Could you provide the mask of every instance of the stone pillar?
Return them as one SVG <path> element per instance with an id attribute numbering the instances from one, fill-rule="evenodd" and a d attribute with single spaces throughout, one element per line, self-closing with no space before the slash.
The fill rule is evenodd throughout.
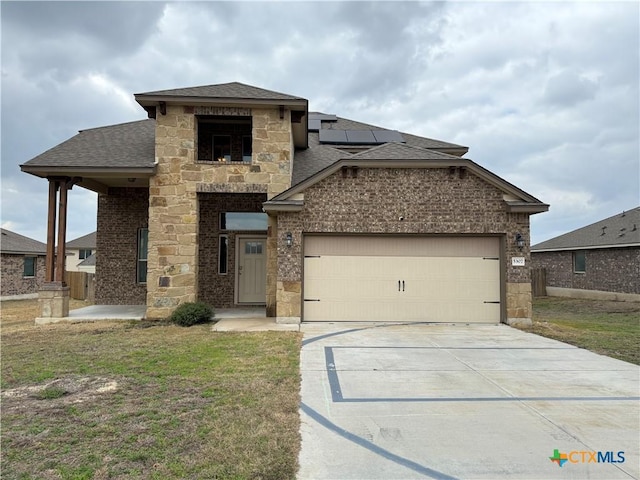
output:
<path id="1" fill-rule="evenodd" d="M 147 281 L 147 304 L 146 319 L 156 319 L 168 317 L 178 304 L 196 300 L 197 285 L 198 217 L 198 207 L 195 178 L 199 178 L 194 160 L 195 131 L 193 114 L 184 111 L 183 107 L 167 106 L 166 115 L 158 115 L 156 119 L 156 158 L 158 163 L 156 175 L 150 179 L 149 202 L 149 239 Z"/>
<path id="2" fill-rule="evenodd" d="M 532 296 L 530 283 L 506 283 L 507 310 L 507 324 L 517 326 L 532 326 Z"/>
<path id="3" fill-rule="evenodd" d="M 298 324 L 301 322 L 301 282 L 297 281 L 277 281 L 277 323 Z"/>
<path id="4" fill-rule="evenodd" d="M 70 288 L 61 282 L 48 282 L 43 285 L 39 291 L 39 302 L 41 314 L 41 318 L 36 318 L 36 323 L 39 324 L 54 322 L 58 319 L 68 317 L 69 311 Z"/>
<path id="5" fill-rule="evenodd" d="M 277 269 L 278 262 L 277 241 L 278 230 L 277 223 L 277 217 L 269 215 L 268 220 L 267 247 L 267 268 L 266 291 L 266 317 L 277 317 L 276 309 Z"/>

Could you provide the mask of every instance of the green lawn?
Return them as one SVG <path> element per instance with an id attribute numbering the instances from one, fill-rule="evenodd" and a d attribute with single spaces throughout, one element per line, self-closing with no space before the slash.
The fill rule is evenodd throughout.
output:
<path id="1" fill-rule="evenodd" d="M 186 328 L 169 325 L 105 322 L 89 324 L 34 326 L 32 317 L 21 320 L 16 305 L 24 302 L 2 302 L 2 479 L 101 479 L 106 478 L 147 479 L 295 479 L 299 446 L 299 334 L 275 332 L 243 334 L 210 332 L 211 324 Z"/>
<path id="2" fill-rule="evenodd" d="M 561 341 L 605 355 L 640 365 L 640 303 L 587 300 L 551 297 L 534 298 L 533 307 L 533 327 L 529 330 L 534 333 Z"/>
<path id="3" fill-rule="evenodd" d="M 208 324 L 186 328 L 163 324 L 105 322 L 35 326 L 32 322 L 38 311 L 37 301 L 0 303 L 2 335 L 2 449 L 1 470 L 3 479 L 241 479 L 287 480 L 295 478 L 300 441 L 299 426 L 299 353 L 301 337 L 298 333 L 213 333 Z M 549 298 L 534 299 L 534 332 L 633 363 L 640 364 L 640 304 Z"/>

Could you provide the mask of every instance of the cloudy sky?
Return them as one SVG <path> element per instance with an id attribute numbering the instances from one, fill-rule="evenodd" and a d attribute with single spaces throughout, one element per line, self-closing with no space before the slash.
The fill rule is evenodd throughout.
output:
<path id="1" fill-rule="evenodd" d="M 133 93 L 237 81 L 310 99 L 310 109 L 471 147 L 466 156 L 552 206 L 549 212 L 532 216 L 532 242 L 536 243 L 640 205 L 639 3 L 635 2 L 443 2 L 259 2 L 0 2 L 1 30 L 1 223 L 4 228 L 44 241 L 46 236 L 47 181 L 20 172 L 19 165 L 84 129 L 146 118 L 145 113 L 134 101 Z M 96 194 L 77 187 L 70 193 L 68 240 L 96 230 Z"/>

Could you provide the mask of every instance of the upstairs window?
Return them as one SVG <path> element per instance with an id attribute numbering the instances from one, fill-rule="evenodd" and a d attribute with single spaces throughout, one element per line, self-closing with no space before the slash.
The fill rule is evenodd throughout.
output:
<path id="1" fill-rule="evenodd" d="M 83 260 L 87 258 L 92 255 L 92 250 L 90 249 L 80 249 L 79 252 L 79 259 Z"/>
<path id="2" fill-rule="evenodd" d="M 252 155 L 252 118 L 248 116 L 231 116 L 203 115 L 197 117 L 198 127 L 198 135 L 197 158 L 199 162 L 223 163 L 250 163 Z"/>

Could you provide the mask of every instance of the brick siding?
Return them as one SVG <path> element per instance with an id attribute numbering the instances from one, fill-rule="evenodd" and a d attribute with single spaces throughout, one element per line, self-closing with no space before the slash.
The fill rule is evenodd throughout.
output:
<path id="1" fill-rule="evenodd" d="M 262 204 L 267 198 L 267 194 L 199 193 L 198 197 L 199 217 L 199 249 L 198 300 L 205 302 L 216 308 L 226 308 L 234 306 L 234 300 L 236 260 L 236 236 L 240 234 L 251 234 L 266 235 L 266 232 L 221 231 L 219 227 L 219 217 L 221 212 L 262 212 Z M 227 275 L 222 275 L 218 273 L 219 234 L 228 234 L 228 260 Z"/>
<path id="2" fill-rule="evenodd" d="M 505 235 L 506 257 L 525 256 L 526 266 L 530 264 L 528 246 L 521 252 L 514 245 L 514 235 L 519 232 L 529 242 L 529 215 L 524 213 L 509 213 L 501 191 L 471 173 L 462 178 L 446 169 L 392 169 L 364 168 L 358 170 L 356 178 L 350 175 L 344 178 L 341 172 L 337 172 L 304 191 L 305 205 L 301 212 L 278 213 L 278 281 L 302 281 L 302 232 L 350 233 L 453 234 Z M 530 283 L 530 268 L 512 267 L 508 262 L 505 281 L 515 283 Z M 292 232 L 294 239 L 293 247 L 286 248 L 283 232 Z"/>
<path id="3" fill-rule="evenodd" d="M 137 284 L 137 241 L 139 228 L 147 228 L 148 222 L 149 200 L 148 202 L 149 190 L 142 188 L 110 188 L 107 195 L 101 194 L 98 198 L 97 229 L 96 282 L 95 304 L 108 305 L 144 305 L 146 301 L 146 284 Z"/>
<path id="4" fill-rule="evenodd" d="M 547 286 L 554 287 L 636 294 L 640 294 L 640 248 L 618 248 L 585 250 L 586 268 L 584 273 L 573 273 L 573 251 L 545 252 L 537 252 L 532 254 L 532 263 L 535 268 L 542 268 L 546 269 Z"/>
<path id="5" fill-rule="evenodd" d="M 7 296 L 32 294 L 36 294 L 45 280 L 45 256 L 37 256 L 34 277 L 24 277 L 24 257 L 32 255 L 24 255 L 2 254 L 1 264 L 2 263 L 0 282 L 0 296 L 4 297 Z"/>

